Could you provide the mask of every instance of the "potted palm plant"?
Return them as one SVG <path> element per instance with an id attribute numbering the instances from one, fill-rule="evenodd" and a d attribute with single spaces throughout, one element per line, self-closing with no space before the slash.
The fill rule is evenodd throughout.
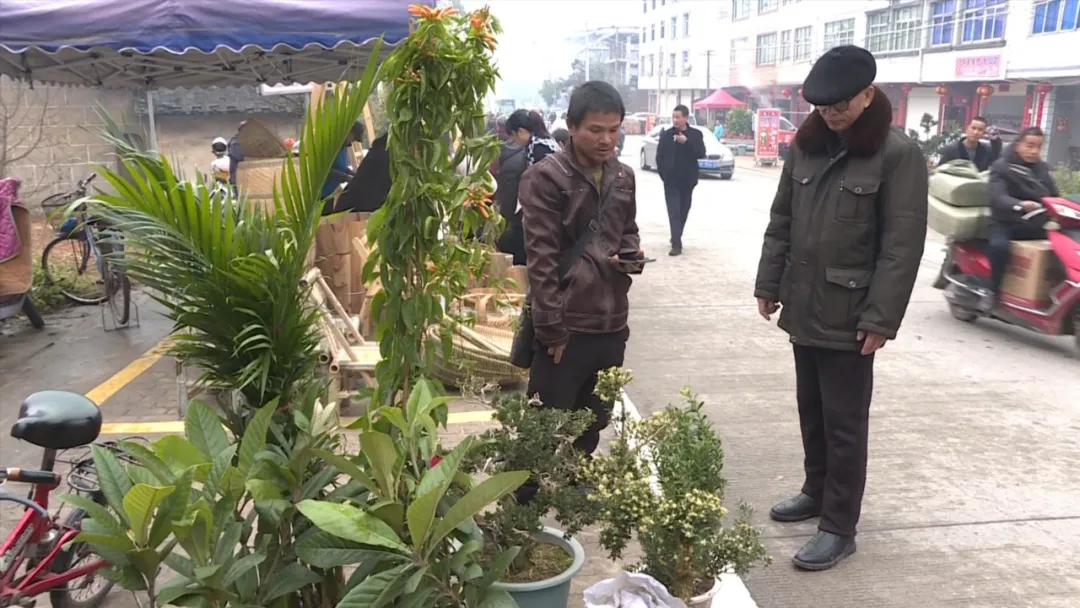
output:
<path id="1" fill-rule="evenodd" d="M 694 606 L 708 606 L 720 588 L 720 575 L 729 572 L 743 574 L 756 565 L 770 564 L 760 537 L 760 530 L 749 524 L 750 510 L 743 505 L 733 523 L 728 521 L 728 511 L 723 503 L 726 481 L 722 475 L 723 451 L 721 441 L 703 411 L 704 404 L 687 389 L 682 389 L 683 406 L 670 406 L 641 421 L 622 420 L 610 454 L 589 460 L 581 474 L 597 490 L 590 498 L 600 505 L 601 545 L 616 560 L 636 535 L 644 557 L 637 568 L 663 583 L 672 595 Z M 597 391 L 617 395 L 630 376 L 617 368 L 601 373 Z"/>

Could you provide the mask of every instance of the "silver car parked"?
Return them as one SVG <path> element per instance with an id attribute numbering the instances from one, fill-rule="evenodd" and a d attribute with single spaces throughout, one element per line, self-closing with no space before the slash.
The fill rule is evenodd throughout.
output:
<path id="1" fill-rule="evenodd" d="M 718 175 L 722 179 L 730 179 L 733 175 L 735 166 L 733 153 L 715 137 L 713 133 L 705 127 L 690 124 L 690 128 L 698 129 L 702 134 L 706 150 L 706 157 L 698 161 L 699 170 L 702 175 Z M 643 137 L 642 147 L 640 153 L 640 166 L 642 170 L 656 169 L 656 157 L 659 136 L 662 130 L 671 125 L 658 125 Z"/>

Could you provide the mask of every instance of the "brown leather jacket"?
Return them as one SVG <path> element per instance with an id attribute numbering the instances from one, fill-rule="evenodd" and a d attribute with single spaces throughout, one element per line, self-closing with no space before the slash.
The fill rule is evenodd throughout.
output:
<path id="1" fill-rule="evenodd" d="M 602 188 L 613 188 L 610 200 L 601 219 L 596 217 L 602 193 L 591 172 L 578 164 L 570 146 L 565 150 L 550 155 L 524 172 L 519 191 L 522 210 L 532 315 L 538 342 L 550 346 L 566 343 L 570 332 L 593 333 L 611 333 L 623 330 L 627 324 L 631 277 L 617 270 L 609 259 L 621 252 L 637 252 L 640 244 L 636 215 L 636 180 L 632 169 L 613 158 L 604 163 Z M 559 277 L 558 267 L 569 255 L 575 242 L 587 231 L 590 220 L 598 219 L 600 227 L 580 258 L 569 267 L 564 278 Z"/>

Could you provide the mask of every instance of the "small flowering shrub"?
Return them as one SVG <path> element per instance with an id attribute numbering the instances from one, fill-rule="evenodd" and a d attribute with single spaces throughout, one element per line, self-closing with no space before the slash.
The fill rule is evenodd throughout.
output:
<path id="1" fill-rule="evenodd" d="M 750 509 L 741 506 L 738 517 L 726 527 L 728 511 L 723 504 L 725 481 L 722 475 L 723 453 L 722 444 L 702 410 L 704 405 L 689 389 L 682 390 L 683 407 L 670 406 L 639 422 L 623 419 L 609 455 L 593 458 L 582 466 L 582 479 L 597 490 L 589 498 L 599 506 L 600 543 L 613 559 L 619 559 L 636 534 L 644 556 L 637 568 L 656 578 L 674 595 L 685 601 L 708 590 L 719 575 L 730 570 L 741 575 L 755 566 L 771 563 L 760 538 L 760 531 L 749 523 Z M 628 370 L 613 369 L 602 372 L 595 392 L 602 396 L 617 395 L 632 376 Z"/>

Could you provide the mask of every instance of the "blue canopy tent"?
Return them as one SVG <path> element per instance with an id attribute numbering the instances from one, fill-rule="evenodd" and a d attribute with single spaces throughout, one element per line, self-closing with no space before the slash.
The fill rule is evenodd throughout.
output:
<path id="1" fill-rule="evenodd" d="M 342 81 L 366 64 L 376 39 L 382 36 L 386 45 L 395 45 L 409 34 L 408 4 L 433 4 L 432 0 L 183 0 L 1 0 L 0 5 L 0 74 L 33 83 L 131 89 L 184 88 L 211 86 L 244 86 Z M 152 100 L 148 94 L 152 145 L 156 144 Z"/>

